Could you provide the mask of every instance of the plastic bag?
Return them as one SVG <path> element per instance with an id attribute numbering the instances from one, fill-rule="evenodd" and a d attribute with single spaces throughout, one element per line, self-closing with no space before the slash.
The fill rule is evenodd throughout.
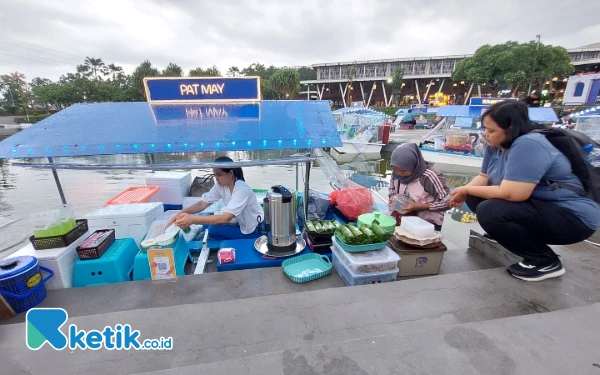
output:
<path id="1" fill-rule="evenodd" d="M 330 198 L 317 191 L 313 190 L 309 190 L 308 207 L 308 221 L 319 221 L 324 220 L 330 211 L 331 207 Z M 304 203 L 303 201 L 304 197 L 301 197 L 297 208 L 297 212 L 298 222 L 301 227 L 304 226 L 305 219 L 304 218 Z"/>
<path id="2" fill-rule="evenodd" d="M 214 174 L 209 174 L 204 176 L 199 176 L 194 179 L 190 187 L 189 194 L 192 197 L 200 197 L 204 194 L 211 190 L 214 185 Z"/>
<path id="3" fill-rule="evenodd" d="M 374 202 L 370 191 L 363 187 L 350 187 L 344 189 L 335 191 L 329 194 L 329 197 L 332 203 L 337 206 L 340 211 L 350 220 L 357 220 L 359 215 L 370 212 Z"/>

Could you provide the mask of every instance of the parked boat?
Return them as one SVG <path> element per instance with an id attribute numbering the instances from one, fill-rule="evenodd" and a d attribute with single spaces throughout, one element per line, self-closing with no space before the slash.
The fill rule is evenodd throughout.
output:
<path id="1" fill-rule="evenodd" d="M 331 153 L 336 160 L 359 154 L 364 154 L 370 157 L 379 157 L 382 148 L 388 141 L 383 132 L 383 126 L 390 120 L 391 122 L 391 116 L 368 108 L 356 107 L 340 108 L 332 113 L 344 146 L 332 148 Z"/>
<path id="2" fill-rule="evenodd" d="M 439 108 L 437 114 L 442 119 L 437 126 L 433 129 L 418 142 L 425 159 L 433 163 L 448 166 L 444 171 L 455 168 L 469 168 L 480 170 L 482 164 L 484 151 L 487 144 L 484 137 L 480 122 L 478 120 L 489 105 L 482 102 L 473 102 L 468 106 L 444 106 Z M 552 108 L 529 108 L 529 114 L 531 121 L 538 123 L 553 123 L 559 120 Z M 501 98 L 486 98 L 491 102 L 499 100 L 508 100 Z"/>

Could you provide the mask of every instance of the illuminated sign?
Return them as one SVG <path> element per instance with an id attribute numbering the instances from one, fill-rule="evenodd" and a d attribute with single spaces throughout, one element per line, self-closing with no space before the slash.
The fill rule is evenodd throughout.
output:
<path id="1" fill-rule="evenodd" d="M 415 114 L 426 114 L 428 110 L 429 105 L 427 104 L 413 104 L 412 106 L 411 104 L 412 113 Z"/>
<path id="2" fill-rule="evenodd" d="M 499 102 L 506 101 L 516 101 L 519 99 L 515 98 L 483 98 L 479 97 L 477 98 L 471 98 L 470 101 L 470 105 L 475 106 L 484 106 L 493 105 Z"/>
<path id="3" fill-rule="evenodd" d="M 147 101 L 153 104 L 186 103 L 198 103 L 242 102 L 260 101 L 260 77 L 254 77 L 158 77 L 152 78 L 148 77 L 144 79 L 144 83 Z"/>

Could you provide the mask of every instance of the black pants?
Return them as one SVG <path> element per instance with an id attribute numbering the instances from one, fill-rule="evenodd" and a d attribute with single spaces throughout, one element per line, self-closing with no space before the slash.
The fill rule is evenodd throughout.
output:
<path id="1" fill-rule="evenodd" d="M 566 245 L 580 242 L 590 237 L 595 231 L 587 226 L 572 212 L 551 202 L 532 199 L 522 202 L 512 202 L 504 200 L 484 200 L 480 198 L 469 196 L 466 202 L 471 210 L 476 213 L 479 222 L 482 227 L 491 237 L 508 250 L 521 257 L 530 264 L 545 266 L 555 261 L 558 257 L 548 245 Z"/>

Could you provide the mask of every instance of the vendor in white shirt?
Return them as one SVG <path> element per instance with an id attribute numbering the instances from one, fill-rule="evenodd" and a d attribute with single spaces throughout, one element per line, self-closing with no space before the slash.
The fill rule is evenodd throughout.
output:
<path id="1" fill-rule="evenodd" d="M 242 168 L 213 168 L 213 173 L 217 182 L 209 192 L 204 195 L 200 201 L 183 210 L 171 218 L 169 225 L 174 222 L 179 227 L 183 229 L 189 228 L 192 224 L 203 225 L 209 225 L 208 229 L 210 238 L 220 240 L 232 239 L 255 238 L 259 237 L 259 218 L 263 219 L 264 214 L 253 191 L 244 179 Z M 225 207 L 222 214 L 206 216 L 192 216 L 192 214 L 201 212 L 221 199 Z M 229 157 L 220 157 L 214 162 L 234 162 Z"/>

